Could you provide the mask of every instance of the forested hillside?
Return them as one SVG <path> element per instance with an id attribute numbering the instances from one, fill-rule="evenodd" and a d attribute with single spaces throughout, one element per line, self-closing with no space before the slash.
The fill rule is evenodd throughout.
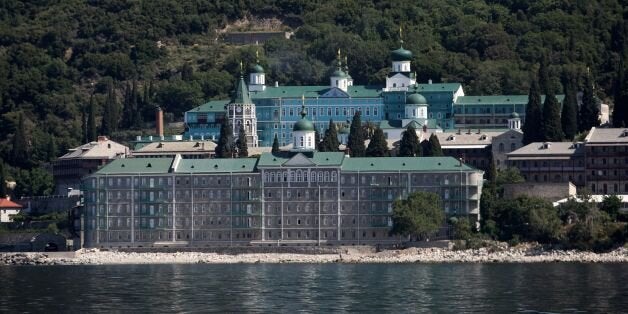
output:
<path id="1" fill-rule="evenodd" d="M 399 27 L 403 28 L 404 47 L 414 52 L 414 65 L 420 82 L 462 82 L 467 94 L 523 94 L 528 92 L 529 74 L 543 56 L 547 56 L 549 72 L 557 93 L 562 92 L 562 82 L 567 77 L 578 77 L 581 86 L 588 66 L 594 78 L 597 96 L 604 100 L 613 95 L 614 77 L 626 44 L 626 7 L 621 0 L 506 0 L 372 1 L 352 0 L 324 1 L 298 0 L 210 1 L 190 0 L 0 0 L 0 152 L 9 176 L 31 187 L 22 194 L 50 192 L 49 177 L 41 170 L 35 170 L 72 147 L 91 139 L 97 134 L 107 134 L 122 142 L 152 125 L 154 106 L 164 107 L 171 120 L 181 120 L 183 112 L 209 99 L 227 97 L 239 72 L 240 59 L 248 66 L 254 61 L 257 48 L 270 81 L 278 81 L 282 84 L 326 84 L 338 47 L 347 56 L 350 71 L 357 84 L 382 84 L 389 69 L 389 51 L 398 47 Z M 276 19 L 283 22 L 282 27 L 295 33 L 291 40 L 273 40 L 261 46 L 229 46 L 220 41 L 218 31 L 246 19 Z"/>

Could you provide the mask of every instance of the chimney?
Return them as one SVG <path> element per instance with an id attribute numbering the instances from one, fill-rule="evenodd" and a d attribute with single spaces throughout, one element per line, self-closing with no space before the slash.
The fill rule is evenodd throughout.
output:
<path id="1" fill-rule="evenodd" d="M 275 81 L 275 87 L 279 87 L 279 85 L 278 81 Z"/>
<path id="2" fill-rule="evenodd" d="M 432 84 L 433 83 L 431 78 L 430 80 L 429 78 L 428 83 L 428 84 Z"/>
<path id="3" fill-rule="evenodd" d="M 163 112 L 161 108 L 157 106 L 156 111 L 156 131 L 157 135 L 161 138 L 164 136 L 163 121 Z"/>
<path id="4" fill-rule="evenodd" d="M 97 139 L 98 142 L 104 142 L 108 140 L 107 136 L 98 136 Z"/>

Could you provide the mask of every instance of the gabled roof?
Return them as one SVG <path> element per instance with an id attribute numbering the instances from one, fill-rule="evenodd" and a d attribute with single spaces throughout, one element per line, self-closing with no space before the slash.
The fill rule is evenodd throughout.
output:
<path id="1" fill-rule="evenodd" d="M 258 163 L 258 167 L 279 167 L 284 166 L 288 160 L 292 159 L 296 154 L 301 154 L 308 158 L 313 164 L 320 167 L 323 166 L 340 166 L 344 158 L 344 153 L 340 152 L 310 152 L 302 153 L 282 152 L 277 154 L 267 153 L 263 153 L 260 158 Z"/>
<path id="2" fill-rule="evenodd" d="M 253 172 L 255 168 L 258 158 L 242 158 L 226 159 L 218 158 L 216 159 L 182 159 L 178 164 L 174 172 L 177 173 L 230 173 Z"/>
<path id="3" fill-rule="evenodd" d="M 134 151 L 133 154 L 165 153 L 183 153 L 206 152 L 211 152 L 215 151 L 216 143 L 208 140 L 202 141 L 174 141 L 154 142 L 146 144 L 142 147 Z"/>
<path id="4" fill-rule="evenodd" d="M 24 207 L 6 198 L 0 198 L 0 208 L 5 209 L 20 209 Z"/>
<path id="5" fill-rule="evenodd" d="M 507 131 L 497 131 L 489 130 L 477 132 L 477 130 L 472 130 L 471 134 L 466 131 L 461 130 L 460 135 L 456 132 L 440 132 L 434 133 L 437 137 L 442 147 L 448 147 L 455 148 L 456 146 L 469 145 L 474 145 L 487 146 L 491 144 L 492 138 L 501 135 Z"/>
<path id="6" fill-rule="evenodd" d="M 69 150 L 69 152 L 59 158 L 59 160 L 70 159 L 113 159 L 120 155 L 124 156 L 128 154 L 129 148 L 116 142 L 110 140 L 105 137 L 99 137 L 98 141 L 94 141 Z"/>
<path id="7" fill-rule="evenodd" d="M 416 91 L 421 93 L 426 92 L 452 92 L 452 93 L 457 91 L 461 88 L 461 84 L 459 83 L 434 83 L 432 84 L 418 84 L 418 89 L 417 87 Z"/>
<path id="8" fill-rule="evenodd" d="M 559 142 L 535 142 L 527 145 L 507 154 L 508 158 L 510 159 L 514 157 L 538 157 L 547 158 L 550 156 L 582 156 L 584 153 L 584 147 L 583 143 Z"/>
<path id="9" fill-rule="evenodd" d="M 264 91 L 253 91 L 249 93 L 252 99 L 273 98 L 301 98 L 303 94 L 307 98 L 315 98 L 320 97 L 330 90 L 330 86 L 280 86 L 276 87 L 268 85 Z M 374 86 L 354 85 L 348 87 L 347 93 L 350 97 L 354 97 L 358 98 L 363 97 L 379 97 L 382 87 L 380 86 Z"/>
<path id="10" fill-rule="evenodd" d="M 471 105 L 494 104 L 527 104 L 528 100 L 528 95 L 496 95 L 494 96 L 461 96 L 456 99 L 454 105 Z M 565 95 L 556 95 L 557 100 L 562 103 Z M 541 95 L 541 106 L 545 99 L 545 95 Z"/>
<path id="11" fill-rule="evenodd" d="M 226 106 L 229 102 L 229 100 L 213 100 L 190 110 L 187 112 L 226 112 Z"/>
<path id="12" fill-rule="evenodd" d="M 106 165 L 95 173 L 101 175 L 125 174 L 134 173 L 140 173 L 144 174 L 151 173 L 168 173 L 172 164 L 174 157 L 170 158 L 133 158 L 117 159 Z"/>
<path id="13" fill-rule="evenodd" d="M 628 128 L 599 128 L 593 127 L 587 136 L 585 140 L 587 144 L 628 144 Z"/>
<path id="14" fill-rule="evenodd" d="M 460 161 L 452 157 L 365 157 L 363 158 L 345 158 L 342 165 L 342 171 L 359 171 L 363 172 L 374 171 L 374 172 L 381 171 L 462 171 L 477 170 L 463 163 L 461 166 Z"/>
<path id="15" fill-rule="evenodd" d="M 237 104 L 252 104 L 251 100 L 247 86 L 242 76 L 241 76 L 239 80 L 236 88 L 234 97 L 231 102 Z"/>

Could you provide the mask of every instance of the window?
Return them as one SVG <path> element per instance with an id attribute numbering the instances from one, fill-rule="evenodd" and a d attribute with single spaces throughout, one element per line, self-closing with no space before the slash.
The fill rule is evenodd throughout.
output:
<path id="1" fill-rule="evenodd" d="M 499 146 L 499 152 L 504 152 L 504 143 L 500 143 Z"/>

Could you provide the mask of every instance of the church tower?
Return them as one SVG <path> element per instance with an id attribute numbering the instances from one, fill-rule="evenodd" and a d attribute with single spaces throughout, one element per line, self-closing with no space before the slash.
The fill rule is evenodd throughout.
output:
<path id="1" fill-rule="evenodd" d="M 265 75 L 263 67 L 259 63 L 259 52 L 257 49 L 256 54 L 256 63 L 251 69 L 249 77 L 250 81 L 249 82 L 249 91 L 263 91 L 266 89 L 265 80 Z"/>
<path id="2" fill-rule="evenodd" d="M 330 87 L 333 88 L 335 87 L 342 90 L 342 91 L 347 92 L 349 84 L 349 78 L 347 74 L 342 70 L 340 53 L 340 49 L 338 49 L 338 65 L 337 70 L 333 72 L 330 78 Z"/>
<path id="3" fill-rule="evenodd" d="M 403 48 L 402 30 L 400 27 L 400 48 L 391 52 L 392 65 L 391 72 L 386 79 L 386 86 L 385 91 L 407 91 L 409 86 L 416 84 L 416 75 L 411 72 L 411 61 L 413 56 L 412 52 Z"/>
<path id="4" fill-rule="evenodd" d="M 302 95 L 302 104 L 301 119 L 294 124 L 293 131 L 293 146 L 292 151 L 298 152 L 307 151 L 314 151 L 316 147 L 315 136 L 315 129 L 313 123 L 306 118 L 307 112 L 304 105 L 305 99 Z"/>
<path id="5" fill-rule="evenodd" d="M 241 74 L 234 96 L 228 106 L 228 117 L 231 121 L 234 134 L 234 138 L 238 136 L 240 128 L 243 126 L 245 131 L 248 147 L 258 147 L 257 122 L 255 105 L 251 100 L 247 86 Z M 240 63 L 241 73 L 242 75 L 242 63 Z"/>
<path id="6" fill-rule="evenodd" d="M 508 125 L 509 129 L 514 130 L 520 130 L 521 128 L 521 121 L 518 113 L 517 113 L 513 111 L 511 114 L 509 119 L 508 120 Z"/>

